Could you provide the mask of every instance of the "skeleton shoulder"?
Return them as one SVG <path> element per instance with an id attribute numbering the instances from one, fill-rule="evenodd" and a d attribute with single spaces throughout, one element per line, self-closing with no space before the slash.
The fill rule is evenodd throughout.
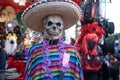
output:
<path id="1" fill-rule="evenodd" d="M 33 45 L 29 50 L 28 56 L 31 55 L 32 52 L 38 48 L 39 48 L 43 45 L 40 43 Z"/>

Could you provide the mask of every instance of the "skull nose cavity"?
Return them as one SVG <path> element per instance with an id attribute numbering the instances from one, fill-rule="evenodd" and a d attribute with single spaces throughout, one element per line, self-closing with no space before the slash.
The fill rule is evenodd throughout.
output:
<path id="1" fill-rule="evenodd" d="M 56 27 L 53 27 L 53 30 L 56 30 Z"/>

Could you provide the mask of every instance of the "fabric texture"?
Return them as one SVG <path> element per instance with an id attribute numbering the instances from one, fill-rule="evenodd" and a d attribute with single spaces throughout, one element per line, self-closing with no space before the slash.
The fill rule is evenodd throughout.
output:
<path id="1" fill-rule="evenodd" d="M 10 56 L 8 60 L 8 68 L 7 66 L 8 69 L 12 68 L 16 68 L 19 74 L 20 72 L 21 75 L 17 78 L 13 80 L 24 80 L 24 75 L 26 63 L 26 61 L 22 60 L 17 60 L 15 57 L 11 56 Z"/>
<path id="2" fill-rule="evenodd" d="M 29 51 L 26 67 L 25 74 L 25 80 L 60 80 L 60 79 L 62 77 L 64 78 L 62 79 L 61 80 L 83 80 L 83 74 L 80 62 L 80 57 L 78 56 L 78 52 L 75 47 L 74 47 L 70 45 L 65 44 L 65 48 L 63 48 L 67 51 L 65 52 L 70 55 L 70 57 L 67 70 L 64 72 L 61 71 L 61 66 L 59 64 L 59 58 L 58 45 L 50 45 L 49 48 L 49 60 L 51 61 L 51 65 L 48 65 L 50 63 L 46 64 L 49 66 L 49 68 L 51 71 L 52 77 L 53 75 L 52 79 L 49 78 L 45 76 L 47 72 L 46 71 L 44 66 L 47 66 L 44 64 L 45 60 L 42 56 L 43 53 L 42 48 L 43 47 L 42 44 L 37 44 L 33 46 Z"/>
<path id="3" fill-rule="evenodd" d="M 0 50 L 0 73 L 1 73 L 5 72 L 6 68 L 6 66 L 7 54 L 4 50 Z"/>
<path id="4" fill-rule="evenodd" d="M 0 74 L 0 80 L 5 80 L 5 74 L 1 73 Z"/>

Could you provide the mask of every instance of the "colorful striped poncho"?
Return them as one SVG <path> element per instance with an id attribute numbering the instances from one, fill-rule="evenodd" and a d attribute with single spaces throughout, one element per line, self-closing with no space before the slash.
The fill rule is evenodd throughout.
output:
<path id="1" fill-rule="evenodd" d="M 83 80 L 83 75 L 81 66 L 80 61 L 80 57 L 78 56 L 78 52 L 75 47 L 71 46 L 72 45 L 65 44 L 65 48 L 63 48 L 67 51 L 65 52 L 70 55 L 69 62 L 69 66 L 65 72 L 62 72 L 61 70 L 61 66 L 59 64 L 59 58 L 58 45 L 50 45 L 49 48 L 49 56 L 48 54 L 49 59 L 51 62 L 50 66 L 48 63 L 47 66 L 49 66 L 50 71 L 52 78 L 46 77 L 47 70 L 45 68 L 46 64 L 44 63 L 45 61 L 44 57 L 42 57 L 42 56 L 44 52 L 42 50 L 43 45 L 41 44 L 37 44 L 32 47 L 31 48 L 29 51 L 26 67 L 25 74 L 25 80 Z M 63 79 L 60 79 L 61 74 L 63 77 Z"/>

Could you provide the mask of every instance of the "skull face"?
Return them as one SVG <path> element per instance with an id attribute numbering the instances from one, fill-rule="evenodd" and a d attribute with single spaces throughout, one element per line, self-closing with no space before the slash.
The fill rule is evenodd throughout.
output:
<path id="1" fill-rule="evenodd" d="M 44 31 L 44 36 L 47 38 L 58 39 L 61 35 L 62 37 L 63 25 L 63 20 L 61 16 L 57 15 L 49 15 L 51 16 L 47 16 L 45 19 L 44 17 L 43 25 L 45 30 Z"/>

